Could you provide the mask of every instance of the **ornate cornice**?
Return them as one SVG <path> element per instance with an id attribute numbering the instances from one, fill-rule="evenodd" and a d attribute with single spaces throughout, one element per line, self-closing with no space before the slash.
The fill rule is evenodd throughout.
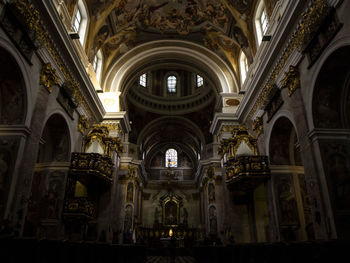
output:
<path id="1" fill-rule="evenodd" d="M 72 83 L 74 83 L 73 88 L 74 86 L 73 94 L 75 101 L 84 106 L 90 117 L 95 118 L 91 111 L 89 105 L 86 101 L 80 90 L 79 84 L 75 80 L 71 73 L 66 66 L 54 43 L 51 39 L 48 32 L 43 23 L 41 19 L 40 14 L 36 7 L 28 1 L 22 0 L 14 1 L 14 5 L 16 9 L 23 18 L 30 31 L 34 34 L 36 39 L 40 44 L 42 46 L 46 47 L 55 61 L 58 67 L 63 74 L 66 80 Z"/>
<path id="2" fill-rule="evenodd" d="M 281 72 L 293 51 L 296 50 L 302 51 L 305 46 L 311 39 L 313 35 L 322 22 L 329 12 L 330 8 L 326 0 L 311 0 L 307 10 L 303 12 L 301 16 L 301 20 L 287 45 L 284 49 L 282 54 L 277 62 L 275 67 L 272 72 L 264 87 L 260 93 L 255 103 L 248 116 L 250 118 L 252 118 L 257 110 L 263 105 L 267 98 L 271 90 L 274 86 L 277 78 Z"/>

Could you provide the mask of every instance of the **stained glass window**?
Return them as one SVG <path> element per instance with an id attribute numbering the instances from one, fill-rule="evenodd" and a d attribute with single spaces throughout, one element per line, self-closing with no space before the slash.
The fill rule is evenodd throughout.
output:
<path id="1" fill-rule="evenodd" d="M 167 150 L 165 156 L 166 160 L 165 161 L 166 167 L 177 167 L 177 151 L 174 149 L 171 148 Z"/>

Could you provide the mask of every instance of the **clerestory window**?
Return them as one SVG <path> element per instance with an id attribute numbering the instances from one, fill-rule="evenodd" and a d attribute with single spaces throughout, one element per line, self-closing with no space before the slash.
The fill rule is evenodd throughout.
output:
<path id="1" fill-rule="evenodd" d="M 167 79 L 167 89 L 169 93 L 176 93 L 177 78 L 173 75 L 170 75 Z"/>

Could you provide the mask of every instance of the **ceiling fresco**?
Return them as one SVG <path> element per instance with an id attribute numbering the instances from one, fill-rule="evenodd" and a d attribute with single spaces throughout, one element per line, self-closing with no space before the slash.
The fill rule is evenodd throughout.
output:
<path id="1" fill-rule="evenodd" d="M 239 51 L 243 50 L 251 62 L 254 44 L 252 43 L 251 26 L 248 22 L 251 18 L 255 0 L 121 0 L 117 1 L 99 0 L 87 0 L 91 21 L 89 29 L 89 36 L 86 46 L 86 51 L 91 62 L 99 49 L 103 49 L 104 59 L 104 72 L 108 69 L 116 59 L 134 47 L 148 41 L 171 38 L 192 41 L 205 46 L 219 55 L 237 72 Z M 66 0 L 71 3 L 77 0 Z"/>

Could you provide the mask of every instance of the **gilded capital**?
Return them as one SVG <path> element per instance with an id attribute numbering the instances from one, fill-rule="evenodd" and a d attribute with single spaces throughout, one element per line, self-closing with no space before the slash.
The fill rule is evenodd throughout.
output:
<path id="1" fill-rule="evenodd" d="M 282 83 L 282 88 L 288 88 L 288 93 L 290 97 L 294 92 L 296 89 L 300 88 L 300 75 L 297 67 L 291 66 L 290 65 L 289 71 L 285 73 L 284 77 L 282 80 L 281 85 Z"/>
<path id="2" fill-rule="evenodd" d="M 52 67 L 50 63 L 45 63 L 47 64 L 44 64 L 41 70 L 40 80 L 40 84 L 44 86 L 49 92 L 52 92 L 52 87 L 59 84 L 59 79 L 56 73 L 56 70 L 53 68 Z"/>

